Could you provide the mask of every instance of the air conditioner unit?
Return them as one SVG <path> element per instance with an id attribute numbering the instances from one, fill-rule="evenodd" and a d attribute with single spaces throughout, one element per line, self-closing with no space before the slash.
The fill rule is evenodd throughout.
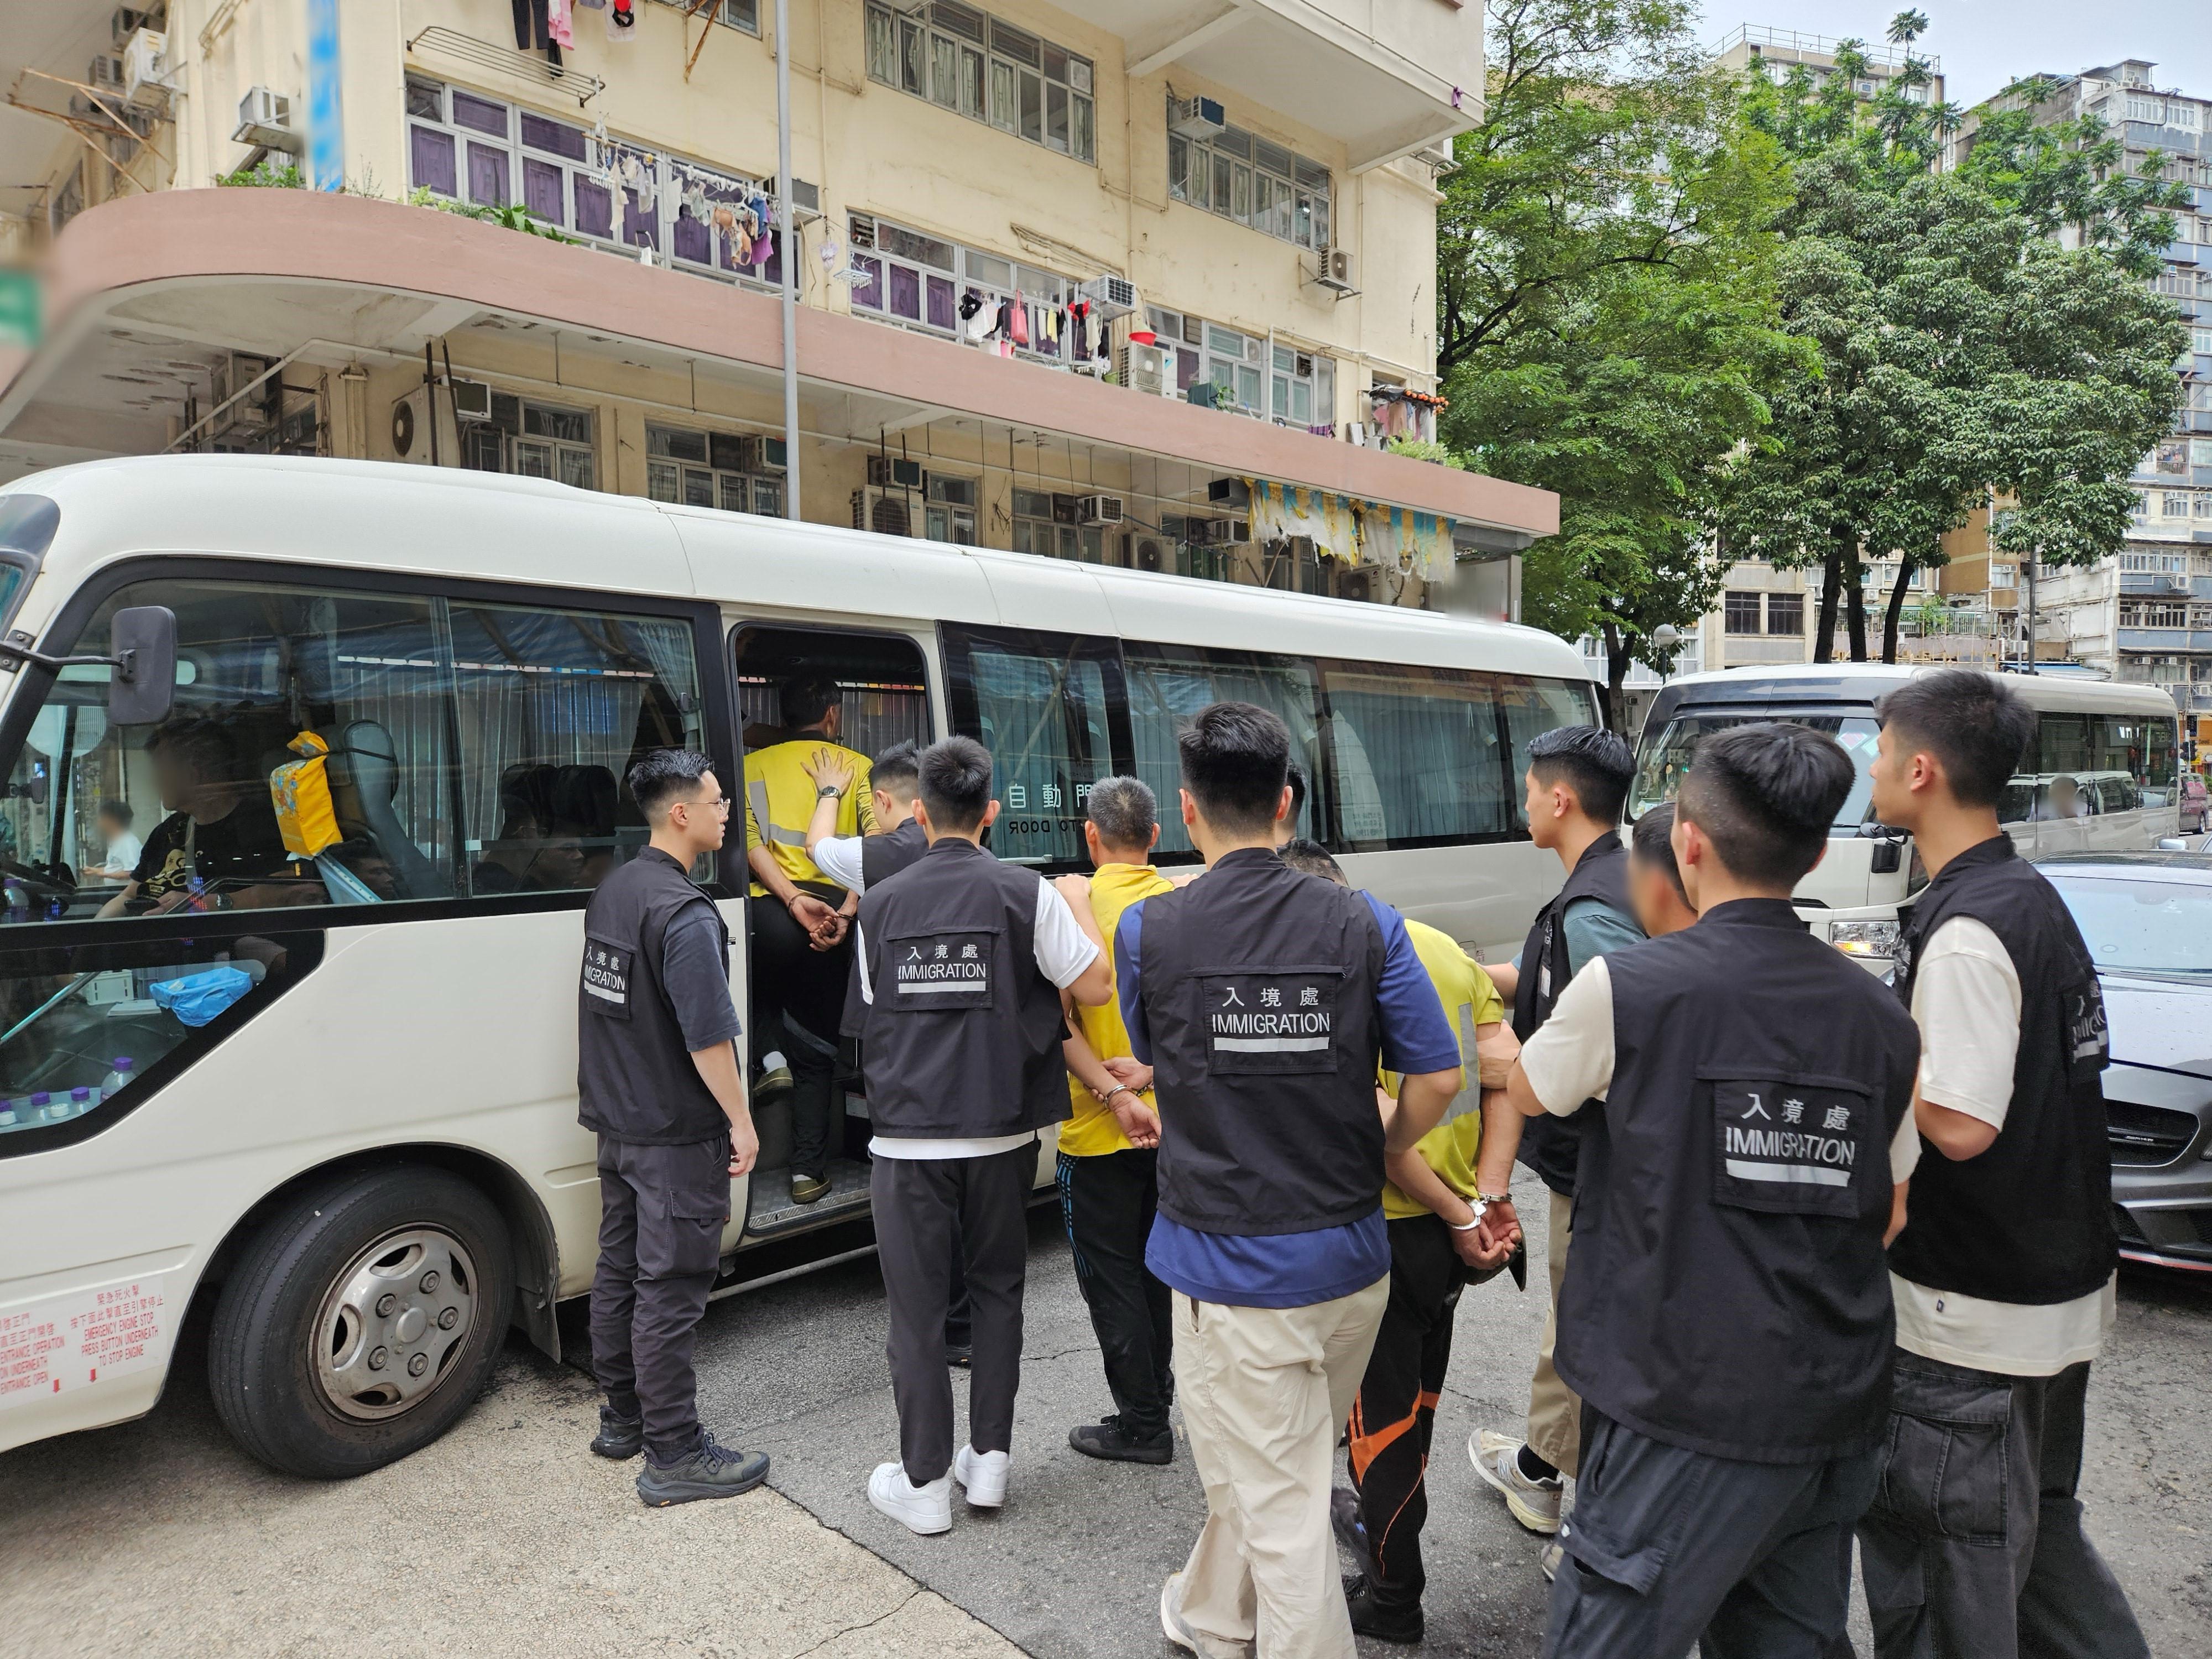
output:
<path id="1" fill-rule="evenodd" d="M 1242 477 L 1220 477 L 1209 480 L 1207 486 L 1207 496 L 1210 502 L 1237 510 L 1249 509 L 1251 499 L 1251 486 Z"/>
<path id="2" fill-rule="evenodd" d="M 1218 100 L 1203 97 L 1197 97 L 1187 101 L 1178 100 L 1170 128 L 1170 133 L 1185 138 L 1203 141 L 1218 135 L 1225 127 L 1225 111 Z"/>
<path id="3" fill-rule="evenodd" d="M 794 176 L 793 179 L 791 198 L 795 218 L 803 215 L 820 216 L 820 192 L 818 185 Z M 763 189 L 768 197 L 774 199 L 778 196 L 777 179 L 771 178 L 763 182 Z M 780 220 L 780 213 L 772 204 L 771 213 Z"/>
<path id="4" fill-rule="evenodd" d="M 291 99 L 261 85 L 251 88 L 240 102 L 238 124 L 233 133 L 234 142 L 299 155 L 304 149 L 304 137 L 291 124 Z"/>
<path id="5" fill-rule="evenodd" d="M 172 89 L 167 33 L 161 31 L 142 27 L 131 35 L 122 52 L 126 101 L 139 107 L 158 109 L 167 107 Z"/>
<path id="6" fill-rule="evenodd" d="M 916 535 L 916 509 L 904 491 L 869 487 L 852 492 L 853 522 L 855 528 L 886 535 L 908 538 Z"/>
<path id="7" fill-rule="evenodd" d="M 1170 562 L 1166 548 L 1160 540 L 1150 538 L 1135 540 L 1133 546 L 1133 566 L 1138 569 L 1158 572 L 1166 568 Z"/>
<path id="8" fill-rule="evenodd" d="M 750 470 L 757 472 L 781 474 L 788 471 L 787 441 L 780 437 L 762 436 L 754 439 Z"/>
<path id="9" fill-rule="evenodd" d="M 1166 354 L 1158 346 L 1127 342 L 1120 349 L 1117 367 L 1119 382 L 1128 389 L 1152 395 L 1164 395 L 1173 382 L 1168 372 Z"/>
<path id="10" fill-rule="evenodd" d="M 88 82 L 93 87 L 102 90 L 119 89 L 123 83 L 124 65 L 120 58 L 104 54 L 91 60 L 88 71 Z"/>
<path id="11" fill-rule="evenodd" d="M 1123 276 L 1106 273 L 1082 284 L 1078 290 L 1078 298 L 1091 302 L 1094 319 L 1100 321 L 1110 321 L 1129 314 L 1135 310 L 1136 293 L 1133 283 Z"/>
<path id="12" fill-rule="evenodd" d="M 1250 521 L 1243 518 L 1231 518 L 1213 520 L 1212 544 L 1218 545 L 1228 545 L 1250 543 L 1253 538 Z"/>
<path id="13" fill-rule="evenodd" d="M 1358 293 L 1356 281 L 1356 258 L 1349 249 L 1329 248 L 1318 254 L 1315 281 L 1318 285 L 1347 295 Z"/>
<path id="14" fill-rule="evenodd" d="M 111 38 L 112 45 L 119 49 L 138 31 L 146 27 L 148 17 L 147 10 L 137 9 L 118 8 L 111 15 Z"/>
<path id="15" fill-rule="evenodd" d="M 924 484 L 924 468 L 919 460 L 877 453 L 866 457 L 866 480 L 869 486 L 875 489 L 921 489 Z"/>
<path id="16" fill-rule="evenodd" d="M 1078 523 L 1084 526 L 1111 526 L 1121 523 L 1125 516 L 1123 498 L 1102 494 L 1079 497 L 1077 502 Z"/>
<path id="17" fill-rule="evenodd" d="M 420 385 L 392 405 L 391 435 L 394 458 L 403 462 L 426 465 L 434 464 L 453 467 L 460 464 L 461 448 L 459 429 L 452 414 L 452 404 L 442 388 Z"/>
<path id="18" fill-rule="evenodd" d="M 455 379 L 447 383 L 452 409 L 458 420 L 472 422 L 489 422 L 493 416 L 491 388 L 486 383 Z"/>

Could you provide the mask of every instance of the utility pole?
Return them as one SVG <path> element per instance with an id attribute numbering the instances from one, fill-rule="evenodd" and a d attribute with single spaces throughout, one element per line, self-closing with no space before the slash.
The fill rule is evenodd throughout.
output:
<path id="1" fill-rule="evenodd" d="M 796 310 L 799 268 L 794 232 L 794 181 L 793 176 L 788 0 L 776 0 L 775 13 L 778 134 L 778 174 L 785 459 L 785 517 L 795 520 L 800 518 L 800 473 L 799 396 L 796 356 Z"/>
<path id="2" fill-rule="evenodd" d="M 2039 660 L 2037 596 L 2037 565 L 2039 561 L 2039 548 L 2031 550 L 2027 564 L 2028 607 L 2027 673 L 2039 674 Z"/>

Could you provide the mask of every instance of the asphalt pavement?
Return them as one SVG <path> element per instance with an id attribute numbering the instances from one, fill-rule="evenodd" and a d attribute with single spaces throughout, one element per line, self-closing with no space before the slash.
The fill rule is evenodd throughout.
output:
<path id="1" fill-rule="evenodd" d="M 361 1481 L 327 1486 L 270 1474 L 225 1439 L 189 1363 L 149 1419 L 0 1455 L 0 1516 L 7 1516 L 8 1569 L 0 1574 L 0 1650 L 11 1656 L 322 1653 L 761 1656 L 764 1658 L 1033 1655 L 1049 1659 L 1166 1655 L 1155 1613 L 1160 1581 L 1182 1562 L 1204 1507 L 1186 1444 L 1170 1468 L 1100 1465 L 1067 1449 L 1066 1430 L 1109 1409 L 1094 1343 L 1054 1212 L 1034 1215 L 1024 1364 L 1009 1503 L 994 1516 L 957 1509 L 951 1534 L 919 1539 L 874 1513 L 862 1494 L 867 1470 L 896 1453 L 879 1276 L 866 1259 L 717 1302 L 698 1352 L 703 1411 L 725 1440 L 774 1454 L 771 1489 L 740 1499 L 647 1512 L 630 1492 L 632 1473 L 586 1455 L 594 1401 L 582 1376 L 514 1344 L 483 1403 L 440 1445 Z M 2118 1328 L 2094 1375 L 2084 1486 L 2092 1532 L 2130 1592 L 2158 1659 L 2203 1659 L 2212 1637 L 2212 1285 L 2133 1272 L 2122 1279 Z M 1538 1549 L 1474 1474 L 1463 1447 L 1472 1428 L 1517 1422 L 1543 1313 L 1540 1240 L 1525 1297 L 1502 1277 L 1464 1297 L 1431 1462 L 1427 1655 L 1512 1659 L 1538 1652 L 1544 1601 Z"/>

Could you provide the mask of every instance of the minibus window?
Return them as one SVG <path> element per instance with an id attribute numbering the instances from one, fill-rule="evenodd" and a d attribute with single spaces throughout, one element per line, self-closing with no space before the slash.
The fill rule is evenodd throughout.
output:
<path id="1" fill-rule="evenodd" d="M 1843 714 L 1808 712 L 1686 714 L 1675 716 L 1656 737 L 1647 734 L 1640 751 L 1627 811 L 1632 819 L 1662 802 L 1673 799 L 1692 764 L 1698 744 L 1705 737 L 1730 727 L 1771 720 L 1801 725 L 1834 738 L 1852 761 L 1856 774 L 1853 787 L 1833 819 L 1832 833 L 1851 834 L 1869 820 L 1872 784 L 1869 769 L 1877 751 L 1879 727 L 1872 714 Z"/>
<path id="2" fill-rule="evenodd" d="M 1527 770 L 1526 747 L 1540 733 L 1562 726 L 1595 724 L 1599 719 L 1594 690 L 1586 684 L 1536 679 L 1520 676 L 1503 676 L 1498 678 L 1498 697 L 1506 732 L 1509 795 L 1516 831 L 1526 833 L 1524 775 Z"/>
<path id="3" fill-rule="evenodd" d="M 992 634 L 948 628 L 945 632 L 948 688 L 954 727 L 981 743 L 994 758 L 994 791 L 1002 807 L 989 839 L 1000 859 L 1028 864 L 1077 867 L 1084 861 L 1083 805 L 1091 784 L 1114 773 L 1110 708 L 1121 692 L 1118 660 L 1109 643 L 1054 634 Z"/>
<path id="4" fill-rule="evenodd" d="M 1161 833 L 1156 853 L 1165 861 L 1186 860 L 1196 854 L 1175 805 L 1181 781 L 1176 738 L 1188 720 L 1209 703 L 1227 700 L 1254 703 L 1279 715 L 1290 730 L 1293 760 L 1303 768 L 1310 783 L 1297 834 L 1327 839 L 1320 728 L 1320 671 L 1313 661 L 1293 657 L 1131 641 L 1124 647 L 1135 775 L 1150 785 L 1161 804 Z"/>
<path id="5" fill-rule="evenodd" d="M 176 704 L 160 726 L 111 728 L 106 712 L 106 669 L 70 667 L 52 681 L 20 744 L 0 810 L 0 865 L 6 921 L 19 923 L 483 896 L 587 888 L 644 841 L 643 823 L 620 805 L 618 779 L 643 748 L 698 743 L 699 702 L 689 623 L 678 620 L 253 582 L 169 579 L 134 584 L 108 599 L 73 646 L 82 654 L 105 650 L 111 617 L 125 605 L 165 605 L 179 617 Z"/>
<path id="6" fill-rule="evenodd" d="M 1515 831 L 1517 784 L 1509 777 L 1496 678 L 1468 672 L 1376 664 L 1329 663 L 1323 666 L 1343 843 L 1353 851 L 1502 839 Z"/>

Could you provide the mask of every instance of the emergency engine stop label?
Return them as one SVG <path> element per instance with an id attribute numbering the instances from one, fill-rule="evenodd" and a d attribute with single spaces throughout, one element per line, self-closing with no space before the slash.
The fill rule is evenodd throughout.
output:
<path id="1" fill-rule="evenodd" d="M 896 1006 L 911 1008 L 951 1009 L 982 1008 L 992 1006 L 991 968 L 995 935 L 987 932 L 957 932 L 902 937 L 893 939 L 887 955 Z"/>
<path id="2" fill-rule="evenodd" d="M 1717 1159 L 1716 1198 L 1722 1202 L 1766 1212 L 1851 1217 L 1858 1212 L 1859 1202 L 1852 1189 L 1873 1109 L 1867 1094 L 1824 1080 L 1820 1083 L 1726 1079 L 1712 1083 Z"/>
<path id="3" fill-rule="evenodd" d="M 160 1364 L 167 1350 L 168 1315 L 162 1275 L 154 1274 L 0 1309 L 0 1411 Z"/>
<path id="4" fill-rule="evenodd" d="M 1335 1042 L 1338 993 L 1341 975 L 1337 969 L 1317 968 L 1263 972 L 1233 971 L 1200 974 L 1196 980 L 1210 1066 L 1221 1073 L 1325 1073 L 1336 1070 Z"/>

